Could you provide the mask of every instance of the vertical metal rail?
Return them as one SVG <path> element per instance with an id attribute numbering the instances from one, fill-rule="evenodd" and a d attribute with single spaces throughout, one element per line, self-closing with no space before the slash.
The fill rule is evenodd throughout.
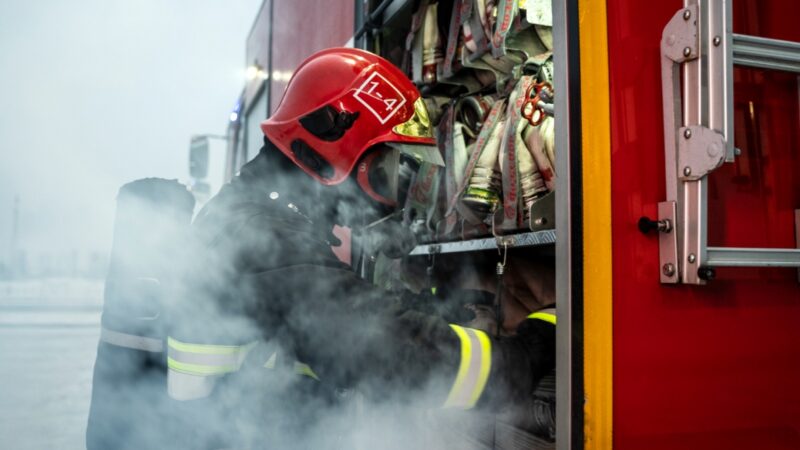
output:
<path id="1" fill-rule="evenodd" d="M 660 234 L 661 283 L 677 283 L 686 276 L 686 264 L 680 256 L 684 254 L 686 222 L 687 212 L 684 208 L 687 191 L 685 184 L 680 181 L 680 171 L 678 158 L 679 138 L 676 130 L 689 124 L 689 119 L 699 120 L 699 105 L 695 102 L 686 102 L 681 99 L 694 98 L 695 93 L 691 89 L 699 84 L 700 68 L 697 59 L 699 55 L 699 38 L 697 28 L 699 9 L 695 2 L 676 12 L 663 31 L 661 44 L 662 98 L 664 117 L 665 165 L 666 189 L 667 200 L 659 205 L 659 220 L 671 223 L 670 230 Z M 683 72 L 683 86 L 681 82 L 681 63 Z"/>
<path id="2" fill-rule="evenodd" d="M 575 188 L 575 182 L 580 183 L 580 129 L 580 71 L 577 0 L 553 0 L 554 65 L 556 72 L 554 87 L 558 94 L 555 100 L 556 115 L 560 118 L 556 131 L 557 152 L 556 171 L 559 175 L 556 189 L 556 300 L 559 323 L 557 328 L 556 357 L 556 445 L 559 450 L 583 449 L 583 428 L 582 307 L 582 278 L 580 210 L 580 184 Z"/>

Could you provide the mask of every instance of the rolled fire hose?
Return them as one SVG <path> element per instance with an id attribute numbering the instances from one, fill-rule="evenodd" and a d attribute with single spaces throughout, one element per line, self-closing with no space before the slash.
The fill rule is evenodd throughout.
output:
<path id="1" fill-rule="evenodd" d="M 422 29 L 422 79 L 424 83 L 435 83 L 437 78 L 437 65 L 442 59 L 442 44 L 440 34 L 438 28 L 438 3 L 433 3 L 428 6 L 425 12 Z"/>
<path id="2" fill-rule="evenodd" d="M 555 186 L 555 171 L 552 163 L 545 150 L 545 144 L 544 139 L 541 133 L 541 127 L 544 123 L 538 127 L 526 126 L 523 132 L 522 137 L 528 150 L 536 163 L 545 185 L 548 190 L 554 190 Z"/>
<path id="3" fill-rule="evenodd" d="M 539 198 L 549 191 L 540 172 L 539 166 L 531 154 L 522 138 L 523 130 L 529 126 L 525 119 L 519 121 L 515 135 L 515 146 L 517 150 L 518 164 L 518 168 L 520 176 L 520 186 L 524 208 L 524 218 L 527 223 L 530 212 L 531 205 Z"/>
<path id="4" fill-rule="evenodd" d="M 505 126 L 505 120 L 500 120 L 493 129 L 485 146 L 479 157 L 471 175 L 465 192 L 462 198 L 462 202 L 478 214 L 485 217 L 496 209 L 500 201 L 501 195 L 502 178 L 498 165 L 498 159 L 502 137 Z"/>

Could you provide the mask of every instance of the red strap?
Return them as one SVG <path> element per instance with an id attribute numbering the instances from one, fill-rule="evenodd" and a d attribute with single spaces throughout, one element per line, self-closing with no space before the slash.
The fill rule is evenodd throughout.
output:
<path id="1" fill-rule="evenodd" d="M 375 191 L 370 184 L 368 176 L 370 166 L 375 158 L 378 154 L 378 152 L 369 153 L 358 165 L 357 178 L 357 183 L 368 196 L 381 203 L 389 206 L 396 207 L 397 203 L 394 201 L 382 196 Z"/>

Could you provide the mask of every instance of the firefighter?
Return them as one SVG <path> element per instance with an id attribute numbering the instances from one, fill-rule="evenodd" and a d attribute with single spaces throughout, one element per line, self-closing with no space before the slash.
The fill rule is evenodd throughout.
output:
<path id="1" fill-rule="evenodd" d="M 421 162 L 441 163 L 427 111 L 418 91 L 399 69 L 380 57 L 359 49 L 337 48 L 317 52 L 296 68 L 275 115 L 261 124 L 266 142 L 258 155 L 200 211 L 193 225 L 197 245 L 189 253 L 185 278 L 174 294 L 182 300 L 175 302 L 167 348 L 169 395 L 176 400 L 176 420 L 189 430 L 181 439 L 196 439 L 189 447 L 347 447 L 333 436 L 310 436 L 310 423 L 327 419 L 319 415 L 353 387 L 370 399 L 411 395 L 423 391 L 430 406 L 460 409 L 497 406 L 516 397 L 530 395 L 537 381 L 555 367 L 555 309 L 536 312 L 520 323 L 514 336 L 497 338 L 482 331 L 453 324 L 409 307 L 421 301 L 415 294 L 390 294 L 367 282 L 334 255 L 332 247 L 341 244 L 331 231 L 335 225 L 348 226 L 356 234 L 401 210 L 409 184 Z M 262 436 L 259 443 L 241 438 L 248 430 Z"/>

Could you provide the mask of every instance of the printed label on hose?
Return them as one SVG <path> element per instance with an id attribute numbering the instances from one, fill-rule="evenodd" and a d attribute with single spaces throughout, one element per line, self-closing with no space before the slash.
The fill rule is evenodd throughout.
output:
<path id="1" fill-rule="evenodd" d="M 405 48 L 406 51 L 403 57 L 402 68 L 406 73 L 410 72 L 411 51 L 416 34 L 421 27 L 424 16 L 428 6 L 429 0 L 422 0 L 416 13 L 412 16 L 411 29 L 406 37 Z"/>
<path id="2" fill-rule="evenodd" d="M 464 0 L 462 4 L 461 16 L 462 24 L 462 31 L 464 39 L 464 43 L 465 49 L 471 52 L 475 52 L 477 48 L 473 38 L 469 21 L 471 20 L 472 6 L 472 0 Z"/>
<path id="3" fill-rule="evenodd" d="M 454 197 L 457 189 L 455 169 L 455 160 L 453 140 L 455 113 L 455 104 L 451 103 L 441 120 L 437 128 L 437 142 L 440 150 L 443 150 L 445 157 L 445 190 L 446 198 L 450 199 Z M 454 211 L 447 211 L 445 215 L 445 227 L 444 234 L 447 235 L 453 231 L 457 222 L 457 217 Z M 439 231 L 437 226 L 437 235 Z"/>
<path id="4" fill-rule="evenodd" d="M 516 17 L 518 12 L 518 7 L 517 0 L 501 0 L 498 10 L 498 14 L 502 14 L 502 18 L 496 25 L 494 33 L 492 37 L 492 55 L 496 58 L 502 57 L 506 54 L 505 43 L 507 36 Z"/>
<path id="5" fill-rule="evenodd" d="M 485 35 L 479 12 L 475 10 L 475 5 L 480 9 L 481 4 L 473 5 L 473 2 L 479 0 L 465 0 L 464 5 L 464 10 L 462 13 L 462 19 L 464 23 L 463 27 L 466 47 L 473 53 L 469 56 L 469 60 L 473 61 L 483 55 L 489 48 L 489 44 L 487 36 Z"/>
<path id="6" fill-rule="evenodd" d="M 419 169 L 409 189 L 409 193 L 406 205 L 406 210 L 409 211 L 412 209 L 425 216 L 426 221 L 426 226 L 430 231 L 434 231 L 436 211 L 436 198 L 438 197 L 440 174 L 439 167 L 433 164 L 425 162 L 421 164 Z"/>
<path id="7" fill-rule="evenodd" d="M 453 8 L 448 36 L 447 48 L 442 66 L 441 75 L 446 78 L 452 76 L 456 50 L 459 38 L 459 32 L 461 28 L 462 16 L 461 17 L 463 0 L 456 0 Z"/>
<path id="8" fill-rule="evenodd" d="M 503 229 L 508 230 L 521 228 L 523 216 L 520 212 L 520 195 L 518 159 L 517 152 L 525 149 L 516 149 L 516 137 L 518 124 L 521 119 L 521 109 L 524 102 L 527 89 L 533 81 L 531 76 L 523 76 L 517 84 L 508 101 L 507 124 L 501 145 L 501 171 L 503 175 L 503 191 L 504 195 L 503 208 L 504 212 L 503 219 Z"/>

